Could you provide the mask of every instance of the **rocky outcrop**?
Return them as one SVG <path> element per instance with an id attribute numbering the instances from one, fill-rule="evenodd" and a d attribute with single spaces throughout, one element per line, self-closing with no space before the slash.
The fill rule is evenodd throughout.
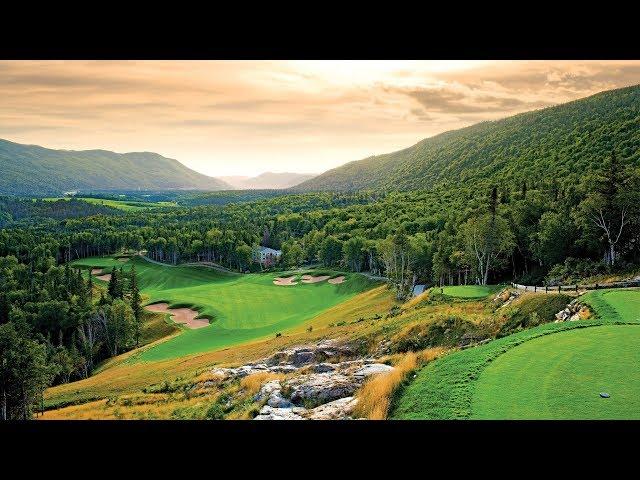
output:
<path id="1" fill-rule="evenodd" d="M 312 409 L 306 409 L 302 407 L 297 407 L 275 408 L 268 405 L 263 406 L 259 413 L 254 420 L 337 420 L 352 419 L 352 413 L 357 403 L 357 399 L 353 397 L 345 397 L 340 399 L 327 403 Z"/>
<path id="2" fill-rule="evenodd" d="M 297 367 L 314 363 L 342 360 L 346 358 L 352 358 L 356 355 L 354 346 L 347 344 L 342 344 L 329 340 L 325 340 L 313 345 L 307 345 L 277 352 L 264 361 L 268 366 L 283 365 L 291 365 Z"/>
<path id="3" fill-rule="evenodd" d="M 509 305 L 517 298 L 521 295 L 517 290 L 512 290 L 508 288 L 505 288 L 494 297 L 493 301 L 495 305 L 499 308 L 505 307 Z"/>
<path id="4" fill-rule="evenodd" d="M 285 378 L 265 382 L 252 400 L 264 404 L 256 418 L 260 420 L 319 419 L 337 419 L 350 418 L 357 401 L 354 397 L 355 393 L 370 376 L 392 371 L 394 368 L 370 358 L 342 360 L 354 356 L 353 347 L 328 341 L 324 341 L 314 345 L 309 345 L 278 352 L 262 361 L 235 368 L 215 368 L 211 372 L 224 380 L 233 380 L 257 373 L 266 372 L 287 374 Z"/>
<path id="5" fill-rule="evenodd" d="M 578 299 L 575 299 L 569 303 L 566 308 L 562 310 L 555 315 L 556 318 L 555 323 L 567 321 L 575 321 L 587 319 L 591 316 L 591 312 L 589 308 L 586 304 L 581 303 Z"/>

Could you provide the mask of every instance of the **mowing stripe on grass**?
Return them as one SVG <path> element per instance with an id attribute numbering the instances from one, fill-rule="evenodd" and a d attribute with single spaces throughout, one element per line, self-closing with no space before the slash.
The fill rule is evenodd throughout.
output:
<path id="1" fill-rule="evenodd" d="M 636 318 L 637 313 L 628 305 L 637 305 L 640 295 L 639 290 L 592 291 L 583 296 L 583 300 L 591 305 L 599 316 L 597 319 L 575 322 L 551 323 L 527 330 L 493 341 L 481 346 L 450 354 L 428 365 L 419 372 L 416 379 L 402 392 L 394 406 L 392 417 L 402 419 L 458 419 L 473 418 L 472 403 L 477 381 L 484 369 L 505 352 L 532 339 L 568 330 L 580 329 L 603 325 L 639 324 L 640 319 Z"/>

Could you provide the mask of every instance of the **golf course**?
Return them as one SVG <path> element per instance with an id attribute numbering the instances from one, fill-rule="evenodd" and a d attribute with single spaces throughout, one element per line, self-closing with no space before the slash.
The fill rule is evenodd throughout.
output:
<path id="1" fill-rule="evenodd" d="M 74 262 L 74 266 L 86 269 L 103 269 L 106 274 L 114 267 L 129 270 L 134 264 L 145 304 L 167 303 L 170 308 L 189 308 L 198 312 L 198 317 L 209 319 L 211 324 L 203 328 L 183 330 L 180 334 L 132 356 L 131 362 L 166 360 L 206 352 L 273 335 L 300 324 L 321 312 L 373 287 L 378 283 L 361 275 L 323 270 L 322 272 L 294 272 L 287 274 L 301 278 L 305 274 L 324 275 L 328 278 L 344 276 L 344 282 L 335 284 L 325 281 L 306 283 L 302 281 L 286 286 L 274 284 L 274 279 L 285 273 L 239 274 L 226 273 L 202 266 L 165 266 L 149 262 L 137 255 L 125 262 L 113 257 L 93 257 Z"/>
<path id="2" fill-rule="evenodd" d="M 640 289 L 590 291 L 581 298 L 594 309 L 596 318 L 574 322 L 552 323 L 519 332 L 475 348 L 454 352 L 426 366 L 398 396 L 392 417 L 401 419 L 640 419 L 640 352 L 637 348 L 640 338 Z"/>

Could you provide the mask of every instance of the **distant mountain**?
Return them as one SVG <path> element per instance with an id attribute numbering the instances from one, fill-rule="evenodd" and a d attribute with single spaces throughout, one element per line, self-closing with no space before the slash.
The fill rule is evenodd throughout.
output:
<path id="1" fill-rule="evenodd" d="M 190 169 L 179 162 L 151 152 L 136 152 L 120 154 L 103 150 L 93 150 L 79 151 L 49 149 L 34 145 L 24 145 L 0 139 L 0 194 L 27 195 L 59 195 L 66 191 L 87 190 L 163 190 L 178 189 L 221 190 L 230 189 L 229 185 L 218 179 L 201 174 Z"/>
<path id="2" fill-rule="evenodd" d="M 223 176 L 217 178 L 231 185 L 236 189 L 284 189 L 292 187 L 313 178 L 318 174 L 306 174 L 285 172 L 281 173 L 266 172 L 254 177 L 242 176 Z"/>
<path id="3" fill-rule="evenodd" d="M 326 172 L 293 188 L 296 192 L 323 190 L 340 191 L 364 189 L 391 190 L 425 189 L 438 186 L 475 185 L 486 183 L 497 185 L 507 182 L 536 182 L 544 178 L 567 182 L 569 174 L 577 178 L 599 167 L 615 148 L 619 156 L 626 158 L 640 166 L 640 85 L 605 92 L 564 104 L 521 114 L 497 121 L 485 122 L 425 139 L 409 148 L 352 162 Z"/>

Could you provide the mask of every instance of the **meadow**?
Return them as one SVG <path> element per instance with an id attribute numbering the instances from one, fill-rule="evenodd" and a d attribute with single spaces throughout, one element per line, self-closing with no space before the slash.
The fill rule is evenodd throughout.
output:
<path id="1" fill-rule="evenodd" d="M 575 322 L 552 323 L 519 332 L 477 347 L 452 353 L 424 367 L 397 398 L 392 417 L 402 419 L 595 419 L 640 418 L 640 377 L 635 366 L 640 360 L 637 345 L 640 338 L 640 290 L 602 290 L 587 293 L 582 299 L 593 307 L 597 318 Z M 600 398 L 600 392 L 610 393 L 610 398 Z"/>
<path id="2" fill-rule="evenodd" d="M 103 268 L 108 271 L 115 266 L 127 270 L 135 265 L 142 294 L 146 296 L 146 304 L 164 302 L 173 307 L 187 307 L 199 311 L 199 317 L 210 319 L 212 325 L 196 330 L 184 330 L 180 335 L 141 352 L 132 357 L 130 361 L 158 361 L 206 352 L 273 335 L 300 324 L 323 311 L 351 298 L 359 293 L 374 287 L 377 283 L 357 274 L 322 271 L 333 276 L 344 275 L 346 280 L 340 284 L 331 284 L 325 281 L 312 284 L 299 283 L 291 286 L 280 286 L 272 284 L 275 276 L 287 276 L 283 273 L 248 274 L 244 275 L 223 273 L 207 267 L 187 266 L 161 266 L 136 257 L 125 263 L 111 257 L 94 257 L 74 262 L 75 266 L 87 268 Z"/>
<path id="3" fill-rule="evenodd" d="M 87 197 L 72 197 L 78 200 L 93 204 L 102 205 L 119 209 L 128 212 L 135 212 L 162 207 L 174 207 L 178 205 L 174 202 L 165 201 L 153 202 L 143 202 L 123 200 L 117 200 L 97 198 Z M 46 201 L 69 200 L 71 197 L 51 197 L 42 199 Z"/>

